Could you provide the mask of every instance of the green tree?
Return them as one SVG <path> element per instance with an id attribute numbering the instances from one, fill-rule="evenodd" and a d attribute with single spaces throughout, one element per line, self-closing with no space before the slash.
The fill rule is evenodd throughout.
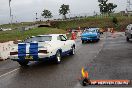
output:
<path id="1" fill-rule="evenodd" d="M 68 14 L 70 10 L 69 7 L 69 5 L 63 5 L 65 4 L 61 5 L 60 10 L 59 8 L 59 13 L 63 15 L 64 17 L 65 20 L 66 18 L 66 14 Z"/>
<path id="2" fill-rule="evenodd" d="M 113 13 L 115 11 L 113 11 L 117 6 L 118 5 L 111 3 L 106 4 L 108 5 L 108 13 Z"/>
<path id="3" fill-rule="evenodd" d="M 53 17 L 51 12 L 48 10 L 44 9 L 44 10 L 42 14 L 43 17 L 46 18 L 52 18 Z"/>
<path id="4" fill-rule="evenodd" d="M 99 3 L 100 11 L 102 14 L 106 13 L 110 13 L 108 14 L 115 12 L 113 11 L 117 6 L 117 5 L 112 3 L 108 3 L 107 4 L 108 0 L 98 0 L 98 1 L 100 4 Z"/>
<path id="5" fill-rule="evenodd" d="M 116 30 L 119 30 L 120 28 L 120 23 L 119 25 L 118 20 L 115 16 L 114 18 L 113 16 L 112 21 Z"/>
<path id="6" fill-rule="evenodd" d="M 109 0 L 99 0 L 97 1 L 101 4 L 99 4 L 101 14 L 102 13 L 103 15 L 103 13 L 107 13 L 108 12 L 107 7 L 107 1 Z"/>
<path id="7" fill-rule="evenodd" d="M 118 20 L 115 16 L 114 18 L 113 16 L 112 21 L 114 24 L 118 24 Z"/>

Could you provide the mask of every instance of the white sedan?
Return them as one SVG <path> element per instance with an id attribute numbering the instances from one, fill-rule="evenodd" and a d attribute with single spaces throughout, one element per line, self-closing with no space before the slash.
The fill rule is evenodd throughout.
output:
<path id="1" fill-rule="evenodd" d="M 73 40 L 68 40 L 65 34 L 52 34 L 48 35 L 42 35 L 34 36 L 25 40 L 21 43 L 18 43 L 18 45 L 12 49 L 12 53 L 11 51 L 10 54 L 9 58 L 13 60 L 13 61 L 17 61 L 21 66 L 26 66 L 29 62 L 30 61 L 37 61 L 50 60 L 48 59 L 53 60 L 57 61 L 56 62 L 56 63 L 60 63 L 62 58 L 62 56 L 67 55 L 74 55 L 75 53 L 75 41 Z"/>

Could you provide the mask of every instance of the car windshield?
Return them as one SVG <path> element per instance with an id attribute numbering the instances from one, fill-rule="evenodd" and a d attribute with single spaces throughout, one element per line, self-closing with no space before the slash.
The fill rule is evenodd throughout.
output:
<path id="1" fill-rule="evenodd" d="M 52 36 L 36 36 L 38 37 L 33 37 L 25 40 L 24 42 L 27 43 L 34 42 L 38 42 L 51 41 L 52 40 Z"/>
<path id="2" fill-rule="evenodd" d="M 84 33 L 89 32 L 96 32 L 96 29 L 86 29 L 84 32 Z"/>

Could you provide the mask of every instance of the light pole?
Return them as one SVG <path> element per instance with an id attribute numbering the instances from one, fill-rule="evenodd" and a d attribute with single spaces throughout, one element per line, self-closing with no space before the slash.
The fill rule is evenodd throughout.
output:
<path id="1" fill-rule="evenodd" d="M 37 17 L 37 13 L 35 13 L 36 15 L 36 22 L 38 18 Z"/>
<path id="2" fill-rule="evenodd" d="M 12 17 L 13 19 L 12 15 L 11 4 L 11 0 L 9 0 L 9 4 L 10 12 L 10 22 L 12 28 Z"/>
<path id="3" fill-rule="evenodd" d="M 12 25 L 13 21 L 14 16 L 12 14 L 11 16 L 11 23 Z"/>

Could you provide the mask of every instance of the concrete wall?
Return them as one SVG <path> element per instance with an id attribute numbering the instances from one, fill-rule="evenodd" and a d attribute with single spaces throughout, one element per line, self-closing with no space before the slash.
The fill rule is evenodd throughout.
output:
<path id="1" fill-rule="evenodd" d="M 0 43 L 0 60 L 6 60 L 10 54 L 10 52 L 13 46 L 15 46 L 15 44 L 13 44 L 13 41 L 8 41 L 10 42 Z"/>

